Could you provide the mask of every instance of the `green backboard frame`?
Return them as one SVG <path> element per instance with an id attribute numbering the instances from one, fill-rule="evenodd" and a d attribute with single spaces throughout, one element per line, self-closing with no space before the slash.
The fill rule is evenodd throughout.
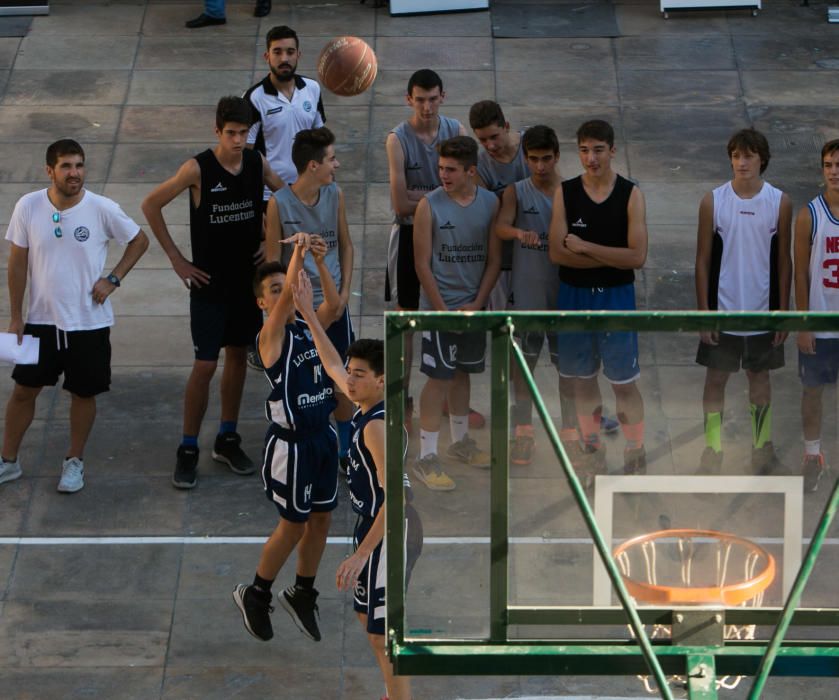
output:
<path id="1" fill-rule="evenodd" d="M 839 331 L 839 314 L 782 312 L 761 313 L 669 312 L 631 312 L 389 312 L 385 314 L 387 430 L 387 491 L 386 534 L 388 543 L 387 604 L 389 651 L 396 673 L 410 675 L 652 675 L 663 698 L 673 697 L 666 675 L 684 675 L 690 698 L 716 698 L 716 678 L 728 675 L 755 676 L 749 698 L 759 698 L 769 675 L 839 677 L 839 640 L 817 641 L 784 640 L 791 626 L 839 626 L 839 609 L 799 609 L 800 599 L 839 504 L 839 479 L 835 484 L 783 608 L 719 609 L 726 624 L 775 625 L 770 641 L 728 640 L 721 646 L 687 646 L 650 641 L 643 624 L 672 624 L 676 610 L 664 608 L 635 609 L 600 531 L 584 491 L 562 447 L 559 437 L 522 353 L 512 338 L 513 330 L 554 332 L 611 330 L 644 331 L 744 331 L 759 328 L 769 331 Z M 402 497 L 404 396 L 402 379 L 410 369 L 405 366 L 405 334 L 427 330 L 488 331 L 491 336 L 491 481 L 489 635 L 484 640 L 412 639 L 405 634 L 404 505 Z M 508 604 L 509 509 L 508 499 L 509 371 L 511 359 L 517 363 L 530 388 L 536 408 L 563 469 L 570 488 L 621 605 L 597 608 L 512 606 Z M 629 625 L 636 639 L 616 640 L 546 639 L 510 640 L 507 627 L 514 625 L 582 625 Z"/>

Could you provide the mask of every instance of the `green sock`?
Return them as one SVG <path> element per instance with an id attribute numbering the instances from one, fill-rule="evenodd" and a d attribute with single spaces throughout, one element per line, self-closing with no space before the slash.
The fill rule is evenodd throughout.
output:
<path id="1" fill-rule="evenodd" d="M 750 404 L 751 423 L 752 427 L 753 445 L 754 449 L 761 449 L 771 438 L 771 404 L 760 406 L 754 404 Z"/>
<path id="2" fill-rule="evenodd" d="M 721 452 L 721 434 L 722 412 L 704 413 L 704 427 L 706 446 L 710 447 L 717 453 Z"/>

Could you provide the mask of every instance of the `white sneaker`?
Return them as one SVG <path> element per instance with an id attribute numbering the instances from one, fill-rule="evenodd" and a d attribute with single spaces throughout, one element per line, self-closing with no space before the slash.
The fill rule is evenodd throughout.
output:
<path id="1" fill-rule="evenodd" d="M 3 483 L 17 479 L 22 475 L 19 459 L 12 462 L 8 462 L 0 458 L 0 483 Z"/>
<path id="2" fill-rule="evenodd" d="M 76 457 L 72 457 L 63 461 L 62 469 L 62 475 L 57 488 L 58 492 L 69 493 L 73 493 L 81 490 L 84 486 L 84 482 L 83 478 L 84 468 L 83 461 Z"/>

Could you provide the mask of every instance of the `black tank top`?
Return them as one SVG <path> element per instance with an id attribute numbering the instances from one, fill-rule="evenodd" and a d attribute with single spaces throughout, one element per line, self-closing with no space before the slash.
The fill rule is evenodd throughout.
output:
<path id="1" fill-rule="evenodd" d="M 628 247 L 628 203 L 634 183 L 617 174 L 613 189 L 608 198 L 600 203 L 595 203 L 585 191 L 581 175 L 562 183 L 563 195 L 568 231 L 587 241 L 605 246 L 616 247 Z M 630 269 L 621 269 L 613 267 L 579 268 L 560 266 L 559 273 L 562 282 L 577 287 L 613 287 L 632 283 L 634 279 L 634 271 Z"/>
<path id="2" fill-rule="evenodd" d="M 201 170 L 201 188 L 200 205 L 196 209 L 190 196 L 190 231 L 193 264 L 210 275 L 210 284 L 191 290 L 191 297 L 211 301 L 252 299 L 252 280 L 254 273 L 253 256 L 260 244 L 262 223 L 263 166 L 260 154 L 249 149 L 244 150 L 241 171 L 235 175 L 223 168 L 211 149 L 194 156 Z"/>

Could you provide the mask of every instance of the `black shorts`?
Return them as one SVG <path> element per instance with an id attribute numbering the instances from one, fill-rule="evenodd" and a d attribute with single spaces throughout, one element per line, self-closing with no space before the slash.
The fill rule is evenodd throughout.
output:
<path id="1" fill-rule="evenodd" d="M 420 286 L 415 267 L 413 239 L 413 224 L 401 224 L 399 234 L 397 253 L 397 277 L 396 281 L 397 291 L 397 303 L 401 309 L 410 310 L 416 310 L 419 306 Z M 386 290 L 390 287 L 390 281 L 386 279 Z"/>
<path id="2" fill-rule="evenodd" d="M 13 380 L 22 386 L 33 388 L 56 385 L 59 375 L 64 374 L 62 388 L 80 397 L 88 398 L 109 390 L 111 378 L 111 362 L 110 327 L 92 330 L 64 332 L 51 325 L 25 324 L 24 332 L 40 339 L 39 361 L 37 365 L 16 365 L 12 374 Z"/>
<path id="3" fill-rule="evenodd" d="M 262 313 L 253 297 L 235 301 L 209 301 L 194 298 L 190 298 L 190 326 L 196 360 L 217 361 L 221 348 L 228 346 L 244 347 L 253 345 L 257 334 L 262 326 Z"/>
<path id="4" fill-rule="evenodd" d="M 742 367 L 746 371 L 759 372 L 778 369 L 784 366 L 784 352 L 783 345 L 773 346 L 775 332 L 754 335 L 742 336 L 725 333 L 719 333 L 718 345 L 712 345 L 700 342 L 696 359 L 697 363 L 709 368 L 732 373 L 736 372 Z"/>
<path id="5" fill-rule="evenodd" d="M 484 371 L 485 364 L 486 334 L 481 332 L 422 331 L 420 371 L 430 378 L 448 380 L 452 378 L 456 370 L 466 373 L 479 373 Z"/>

